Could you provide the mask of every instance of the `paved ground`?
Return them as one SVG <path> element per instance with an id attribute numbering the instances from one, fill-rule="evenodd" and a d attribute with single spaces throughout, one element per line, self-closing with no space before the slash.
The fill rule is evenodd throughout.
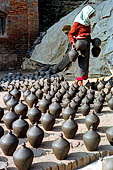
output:
<path id="1" fill-rule="evenodd" d="M 90 154 L 94 153 L 98 153 L 99 151 L 108 150 L 113 150 L 113 148 L 109 143 L 106 136 L 106 129 L 112 126 L 113 126 L 113 110 L 112 112 L 105 101 L 104 106 L 102 112 L 103 113 L 98 114 L 98 115 L 100 119 L 100 123 L 97 130 L 101 137 L 101 141 L 98 148 L 98 151 L 89 153 L 86 148 L 83 141 L 83 135 L 87 130 L 84 120 L 85 117 L 80 113 L 80 107 L 79 109 L 75 119 L 77 119 L 76 120 L 78 124 L 78 129 L 77 133 L 74 138 L 75 139 L 68 139 L 69 143 L 70 141 L 71 146 L 67 159 L 62 161 L 57 160 L 51 148 L 51 145 L 54 140 L 58 138 L 60 133 L 61 133 L 61 128 L 62 124 L 64 121 L 61 114 L 60 118 L 56 119 L 56 121 L 53 129 L 51 130 L 53 131 L 45 131 L 45 133 L 43 141 L 40 147 L 37 149 L 32 148 L 26 138 L 22 139 L 19 139 L 19 148 L 23 141 L 25 141 L 28 147 L 32 149 L 34 153 L 34 158 L 31 170 L 37 170 L 48 169 L 49 170 L 50 165 L 54 167 L 54 165 L 63 163 L 66 164 L 73 161 L 73 160 L 77 160 L 84 156 L 90 155 Z M 8 157 L 4 155 L 1 149 L 0 150 L 0 161 L 7 162 L 8 162 L 8 170 L 16 170 L 16 168 L 14 164 L 13 159 L 12 157 Z M 6 114 L 8 112 L 3 102 L 3 96 L 8 92 L 0 92 L 0 107 L 4 108 Z M 1 122 L 0 125 L 3 126 L 6 131 L 7 131 L 7 129 L 3 122 Z M 93 110 L 93 103 L 91 106 L 91 110 Z M 42 125 L 40 123 L 39 126 L 43 129 Z M 90 81 L 95 81 L 95 79 L 94 79 Z M 29 122 L 29 121 L 27 118 L 26 120 Z M 69 82 L 72 83 L 74 82 Z"/>

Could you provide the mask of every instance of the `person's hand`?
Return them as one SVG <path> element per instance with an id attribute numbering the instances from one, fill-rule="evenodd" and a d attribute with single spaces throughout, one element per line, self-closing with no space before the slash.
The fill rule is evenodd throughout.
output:
<path id="1" fill-rule="evenodd" d="M 75 43 L 72 44 L 72 49 L 76 50 Z"/>

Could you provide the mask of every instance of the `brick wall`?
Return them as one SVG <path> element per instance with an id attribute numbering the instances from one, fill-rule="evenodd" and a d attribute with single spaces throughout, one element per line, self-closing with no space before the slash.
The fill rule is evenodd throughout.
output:
<path id="1" fill-rule="evenodd" d="M 8 0 L 3 0 L 5 1 L 0 2 L 0 7 L 2 4 L 2 7 L 4 2 L 4 7 L 5 8 L 0 8 L 0 9 L 4 11 L 0 11 L 0 13 L 5 15 L 6 17 L 6 32 L 4 35 L 0 35 L 0 70 L 15 69 L 19 69 L 17 68 L 21 67 L 22 62 L 27 50 L 31 45 L 32 47 L 33 42 L 36 38 L 39 32 L 39 28 L 38 1 L 36 0 L 9 0 L 9 1 L 10 6 L 8 6 L 8 10 L 7 9 L 7 2 Z M 5 10 L 8 12 L 5 13 Z"/>

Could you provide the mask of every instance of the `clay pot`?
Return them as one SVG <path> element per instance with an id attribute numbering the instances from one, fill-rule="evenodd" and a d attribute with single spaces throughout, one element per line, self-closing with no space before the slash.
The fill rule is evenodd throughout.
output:
<path id="1" fill-rule="evenodd" d="M 98 57 L 101 51 L 101 48 L 99 47 L 94 47 L 91 49 L 93 57 Z"/>
<path id="2" fill-rule="evenodd" d="M 85 97 L 85 93 L 84 92 L 83 93 L 81 89 L 78 94 L 81 99 L 83 99 Z"/>
<path id="3" fill-rule="evenodd" d="M 27 89 L 23 94 L 24 101 L 26 101 L 26 98 L 29 94 L 30 96 L 31 91 Z"/>
<path id="4" fill-rule="evenodd" d="M 83 136 L 83 140 L 86 147 L 88 151 L 96 151 L 98 147 L 100 140 L 100 135 L 95 131 L 94 131 L 92 126 L 91 126 L 89 131 L 84 134 Z"/>
<path id="5" fill-rule="evenodd" d="M 42 113 L 46 113 L 46 112 L 49 107 L 50 102 L 46 99 L 46 96 L 44 96 L 39 102 L 39 107 Z"/>
<path id="6" fill-rule="evenodd" d="M 0 139 L 4 134 L 4 130 L 2 126 L 0 126 Z"/>
<path id="7" fill-rule="evenodd" d="M 106 130 L 106 135 L 109 142 L 113 147 L 113 127 L 111 127 Z"/>
<path id="8" fill-rule="evenodd" d="M 77 40 L 75 45 L 76 49 L 81 51 L 86 49 L 88 44 L 89 43 L 85 40 L 81 39 L 82 40 Z"/>
<path id="9" fill-rule="evenodd" d="M 63 87 L 61 87 L 60 92 L 63 96 L 64 95 L 66 91 L 67 90 Z"/>
<path id="10" fill-rule="evenodd" d="M 69 92 L 66 92 L 64 96 L 63 95 L 63 99 L 67 98 L 71 99 L 71 94 L 70 96 Z"/>
<path id="11" fill-rule="evenodd" d="M 4 115 L 4 109 L 0 107 L 0 122 L 1 120 Z"/>
<path id="12" fill-rule="evenodd" d="M 91 86 L 91 84 L 89 80 L 88 80 L 86 84 L 85 85 L 86 88 L 87 86 L 88 90 Z"/>
<path id="13" fill-rule="evenodd" d="M 90 110 L 90 106 L 91 105 L 87 104 L 87 102 L 81 106 L 81 112 L 83 116 L 87 116 L 89 114 Z"/>
<path id="14" fill-rule="evenodd" d="M 71 108 L 72 108 L 77 111 L 78 107 L 78 103 L 74 101 L 76 100 L 72 99 L 72 101 L 70 103 Z"/>
<path id="15" fill-rule="evenodd" d="M 74 118 L 76 114 L 76 111 L 72 108 L 71 107 L 69 103 L 68 105 L 64 110 L 62 113 L 62 114 L 64 120 L 70 119 L 69 118 L 71 115 L 73 119 Z"/>
<path id="16" fill-rule="evenodd" d="M 79 88 L 82 93 L 84 93 L 84 96 L 87 92 L 87 90 L 84 86 L 80 86 Z"/>
<path id="17" fill-rule="evenodd" d="M 75 95 L 75 91 L 71 86 L 69 89 L 69 93 L 72 99 Z"/>
<path id="18" fill-rule="evenodd" d="M 37 92 L 36 91 L 36 87 L 35 89 L 34 85 L 31 89 L 30 87 L 30 91 L 33 93 Z"/>
<path id="19" fill-rule="evenodd" d="M 108 102 L 108 105 L 112 111 L 113 109 L 113 96 Z"/>
<path id="20" fill-rule="evenodd" d="M 37 104 L 38 100 L 38 98 L 35 94 L 34 95 L 32 91 L 31 94 L 26 97 L 26 101 L 29 107 L 32 108 L 33 106 L 33 104 Z"/>
<path id="21" fill-rule="evenodd" d="M 35 103 L 32 108 L 28 111 L 28 118 L 32 124 L 36 123 L 37 122 L 38 123 L 41 117 L 41 113 L 40 109 L 36 106 L 35 107 Z"/>
<path id="22" fill-rule="evenodd" d="M 53 142 L 52 143 L 52 148 L 55 155 L 58 160 L 62 160 L 66 158 L 70 149 L 70 143 L 65 139 L 64 139 L 62 134 L 60 134 L 60 137 Z"/>
<path id="23" fill-rule="evenodd" d="M 43 89 L 44 93 L 46 93 L 47 95 L 48 91 L 50 91 L 50 86 L 47 84 L 45 84 Z"/>
<path id="24" fill-rule="evenodd" d="M 19 141 L 17 137 L 13 134 L 12 133 L 11 129 L 6 135 L 2 136 L 0 142 L 0 146 L 3 152 L 6 156 L 12 156 L 18 145 Z"/>
<path id="25" fill-rule="evenodd" d="M 51 114 L 47 111 L 41 118 L 41 121 L 43 128 L 47 131 L 53 130 L 52 129 L 55 123 L 55 116 Z"/>
<path id="26" fill-rule="evenodd" d="M 12 123 L 18 119 L 20 117 L 11 109 L 10 111 L 3 116 L 3 121 L 8 129 L 12 129 Z"/>
<path id="27" fill-rule="evenodd" d="M 90 93 L 88 93 L 87 96 L 91 104 L 92 103 L 93 103 L 94 98 L 94 94 Z"/>
<path id="28" fill-rule="evenodd" d="M 87 94 L 92 94 L 94 97 L 95 93 L 95 90 L 94 90 L 90 88 L 87 92 Z"/>
<path id="29" fill-rule="evenodd" d="M 90 101 L 88 97 L 86 95 L 84 99 L 83 97 L 81 104 L 82 102 L 82 105 L 88 103 L 86 104 L 90 104 Z"/>
<path id="30" fill-rule="evenodd" d="M 27 113 L 28 109 L 27 105 L 25 104 L 21 101 L 19 101 L 19 103 L 14 107 L 14 111 L 17 113 L 15 114 L 22 115 L 22 118 L 26 118 Z"/>
<path id="31" fill-rule="evenodd" d="M 60 104 L 61 103 L 59 103 L 56 101 L 54 102 L 50 105 L 49 106 L 49 110 L 51 114 L 52 114 L 57 118 L 58 118 L 62 110 L 62 108 Z"/>
<path id="32" fill-rule="evenodd" d="M 68 97 L 62 100 L 62 102 L 63 108 L 68 107 L 66 106 L 70 103 L 70 99 Z"/>
<path id="33" fill-rule="evenodd" d="M 28 170 L 30 168 L 33 161 L 34 155 L 32 150 L 28 148 L 27 148 L 25 144 L 21 144 L 23 145 L 17 149 L 14 153 L 13 155 L 13 159 L 15 164 L 18 169 L 19 170 Z"/>
<path id="34" fill-rule="evenodd" d="M 66 120 L 62 125 L 62 130 L 66 138 L 70 139 L 74 138 L 75 135 L 78 129 L 78 126 L 75 120 L 74 121 L 70 115 L 69 119 Z"/>
<path id="35" fill-rule="evenodd" d="M 79 91 L 81 91 L 86 94 L 87 90 L 83 85 L 79 87 Z"/>
<path id="36" fill-rule="evenodd" d="M 26 137 L 26 133 L 29 127 L 29 125 L 27 121 L 21 118 L 23 117 L 21 115 L 18 120 L 14 121 L 12 125 L 13 130 L 17 137 L 22 138 Z"/>
<path id="37" fill-rule="evenodd" d="M 100 82 L 97 87 L 98 91 L 100 91 L 104 88 L 104 84 L 101 82 Z"/>
<path id="38" fill-rule="evenodd" d="M 99 100 L 101 99 L 97 99 L 94 103 L 94 109 L 96 113 L 101 113 L 103 107 L 103 103 Z"/>
<path id="39" fill-rule="evenodd" d="M 94 90 L 98 90 L 97 85 L 98 87 L 99 81 L 99 79 L 97 79 L 96 82 L 92 82 L 92 89 Z"/>
<path id="40" fill-rule="evenodd" d="M 103 90 L 107 96 L 109 94 L 110 90 L 109 88 L 105 87 Z"/>
<path id="41" fill-rule="evenodd" d="M 80 95 L 76 95 L 76 97 L 74 97 L 75 102 L 79 103 L 78 104 L 79 107 L 80 104 L 82 99 L 78 96 Z"/>
<path id="42" fill-rule="evenodd" d="M 17 101 L 19 100 L 21 96 L 21 92 L 18 90 L 16 89 L 18 88 L 14 88 L 11 92 L 10 90 L 10 94 L 14 96 Z"/>
<path id="43" fill-rule="evenodd" d="M 110 94 L 106 95 L 106 102 L 108 102 L 112 97 L 112 93 L 108 93 Z"/>
<path id="44" fill-rule="evenodd" d="M 98 100 L 103 104 L 105 100 L 105 96 L 102 95 L 102 93 L 99 93 L 97 98 L 96 99 Z"/>
<path id="45" fill-rule="evenodd" d="M 101 40 L 98 38 L 94 38 L 92 41 L 92 45 L 96 47 L 99 47 L 101 44 Z"/>
<path id="46" fill-rule="evenodd" d="M 62 94 L 59 90 L 56 94 L 59 100 L 61 101 L 62 97 Z"/>
<path id="47" fill-rule="evenodd" d="M 48 90 L 48 93 L 46 95 L 46 99 L 50 101 L 52 100 L 52 96 Z"/>
<path id="48" fill-rule="evenodd" d="M 93 127 L 93 129 L 96 130 L 100 122 L 100 120 L 98 116 L 93 112 L 95 111 L 92 111 L 91 114 L 87 115 L 85 118 L 85 122 L 86 126 L 88 129 L 89 130 L 92 125 Z"/>
<path id="49" fill-rule="evenodd" d="M 12 97 L 11 95 L 11 99 L 7 101 L 6 106 L 9 112 L 11 110 L 9 109 L 14 109 L 14 108 L 17 104 L 18 102 L 13 95 Z"/>
<path id="50" fill-rule="evenodd" d="M 110 91 L 112 87 L 111 83 L 109 82 L 105 85 L 105 89 L 106 88 Z"/>
<path id="51" fill-rule="evenodd" d="M 24 84 L 21 88 L 21 89 L 23 93 L 27 90 L 27 86 L 25 85 Z"/>
<path id="52" fill-rule="evenodd" d="M 69 59 L 71 62 L 75 62 L 78 56 L 78 52 L 76 50 L 72 49 L 73 50 L 69 51 Z"/>
<path id="53" fill-rule="evenodd" d="M 42 99 L 43 95 L 43 91 L 40 89 L 38 89 L 35 94 L 37 94 L 35 95 L 39 98 L 37 99 Z"/>
<path id="54" fill-rule="evenodd" d="M 3 98 L 3 100 L 5 104 L 5 106 L 8 101 L 9 100 L 10 100 L 12 95 L 9 93 L 7 94 L 5 94 Z"/>
<path id="55" fill-rule="evenodd" d="M 102 89 L 100 93 L 99 91 L 99 95 L 101 95 L 104 99 L 106 95 L 103 89 Z"/>
<path id="56" fill-rule="evenodd" d="M 35 148 L 38 148 L 41 144 L 44 137 L 44 131 L 39 127 L 37 123 L 36 123 L 32 126 L 34 127 L 29 128 L 27 132 L 27 138 L 31 146 Z"/>

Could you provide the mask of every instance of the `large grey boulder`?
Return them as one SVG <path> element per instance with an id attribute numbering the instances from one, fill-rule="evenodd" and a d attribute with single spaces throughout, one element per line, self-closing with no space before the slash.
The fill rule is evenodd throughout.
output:
<path id="1" fill-rule="evenodd" d="M 110 75 L 112 71 L 113 67 L 113 45 L 112 47 L 113 41 L 113 0 L 106 0 L 108 1 L 101 2 L 97 4 L 93 4 L 93 6 L 96 10 L 96 16 L 92 18 L 91 22 L 92 30 L 92 38 L 96 38 L 97 37 L 101 39 L 102 41 L 101 50 L 102 48 L 101 53 L 99 57 L 98 58 L 94 58 L 91 53 L 90 60 L 89 77 L 95 77 L 103 75 Z M 55 24 L 49 29 L 48 29 L 46 34 L 43 38 L 41 43 L 35 47 L 35 48 L 32 54 L 31 60 L 39 62 L 45 64 L 58 64 L 62 59 L 68 47 L 69 42 L 68 38 L 62 31 L 63 24 L 64 25 L 68 24 L 72 25 L 74 19 L 77 14 L 81 9 L 81 7 L 79 7 L 74 10 L 66 16 L 61 19 L 60 21 Z M 76 62 L 71 64 L 73 65 L 65 72 L 65 74 L 70 74 L 74 75 L 76 73 L 77 67 L 77 60 Z"/>

